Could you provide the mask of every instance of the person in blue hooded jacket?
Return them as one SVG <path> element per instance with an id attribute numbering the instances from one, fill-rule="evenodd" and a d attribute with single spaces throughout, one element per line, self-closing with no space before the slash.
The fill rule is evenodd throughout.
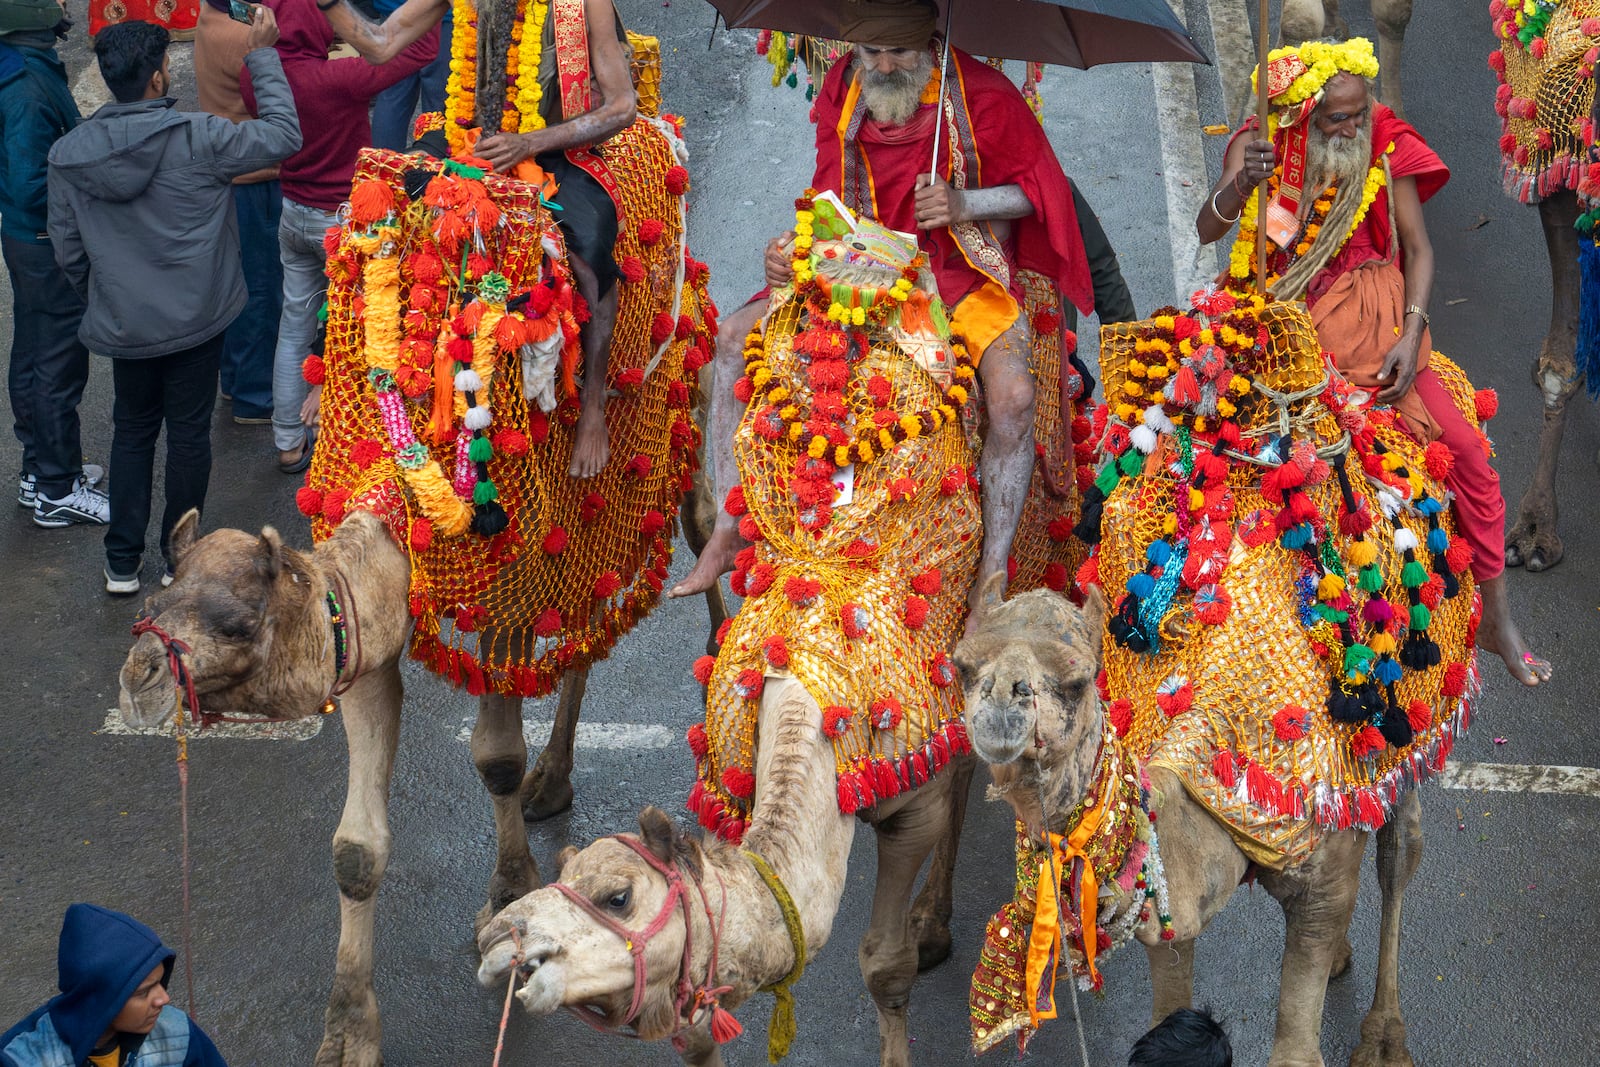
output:
<path id="1" fill-rule="evenodd" d="M 176 956 L 153 930 L 128 915 L 91 904 L 75 903 L 65 913 L 58 949 L 59 994 L 0 1036 L 0 1067 L 226 1067 L 226 1062 L 205 1033 L 170 1001 L 167 989 Z"/>

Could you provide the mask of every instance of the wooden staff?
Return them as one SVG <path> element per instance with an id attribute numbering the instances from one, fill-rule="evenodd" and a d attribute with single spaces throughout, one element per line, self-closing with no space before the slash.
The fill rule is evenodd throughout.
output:
<path id="1" fill-rule="evenodd" d="M 1270 0 L 1259 0 L 1258 19 L 1257 111 L 1260 137 L 1270 141 L 1268 81 Z M 1256 241 L 1256 284 L 1264 299 L 1269 297 L 1266 284 L 1267 216 L 1268 198 L 1261 186 L 1257 186 L 1257 199 L 1258 203 Z"/>

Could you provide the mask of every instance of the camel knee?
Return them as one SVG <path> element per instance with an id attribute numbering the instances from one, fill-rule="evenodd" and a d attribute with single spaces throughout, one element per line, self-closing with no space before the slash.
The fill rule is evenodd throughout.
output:
<path id="1" fill-rule="evenodd" d="M 1404 36 L 1412 14 L 1412 0 L 1373 0 L 1372 13 L 1381 35 L 1397 39 Z"/>
<path id="2" fill-rule="evenodd" d="M 1321 37 L 1325 26 L 1325 12 L 1321 0 L 1284 0 L 1280 19 L 1280 37 L 1286 45 L 1297 44 Z"/>
<path id="3" fill-rule="evenodd" d="M 882 1010 L 902 1010 L 909 1002 L 911 988 L 916 978 L 918 957 L 916 947 L 906 938 L 889 938 L 869 931 L 863 938 L 859 951 L 859 963 L 864 982 L 876 1005 Z"/>
<path id="4" fill-rule="evenodd" d="M 491 796 L 502 797 L 516 793 L 522 784 L 526 763 L 525 757 L 506 755 L 491 755 L 474 761 L 481 779 Z"/>
<path id="5" fill-rule="evenodd" d="M 382 878 L 387 858 L 386 850 L 381 851 L 367 843 L 336 838 L 333 848 L 333 864 L 336 883 L 344 897 L 358 903 L 367 901 L 376 893 Z"/>

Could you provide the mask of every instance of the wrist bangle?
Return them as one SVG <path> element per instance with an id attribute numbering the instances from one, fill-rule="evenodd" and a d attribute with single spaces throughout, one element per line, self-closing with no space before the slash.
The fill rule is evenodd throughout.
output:
<path id="1" fill-rule="evenodd" d="M 1406 307 L 1405 313 L 1407 315 L 1415 314 L 1421 318 L 1426 329 L 1430 326 L 1430 317 L 1420 306 L 1413 304 Z"/>
<path id="2" fill-rule="evenodd" d="M 1224 216 L 1220 210 L 1217 202 L 1217 198 L 1221 191 L 1220 189 L 1215 192 L 1210 200 L 1210 206 L 1214 215 L 1219 221 L 1229 225 L 1238 222 L 1242 214 L 1243 207 L 1241 206 L 1239 212 L 1231 218 Z"/>

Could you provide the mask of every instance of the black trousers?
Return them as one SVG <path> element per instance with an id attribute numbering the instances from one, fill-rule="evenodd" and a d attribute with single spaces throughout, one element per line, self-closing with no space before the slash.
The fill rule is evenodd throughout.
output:
<path id="1" fill-rule="evenodd" d="M 107 562 L 113 572 L 124 575 L 137 572 L 141 564 L 152 505 L 155 448 L 164 422 L 166 430 L 165 503 L 159 536 L 163 557 L 171 560 L 168 552 L 171 529 L 190 508 L 203 508 L 212 462 L 211 427 L 224 334 L 220 333 L 195 347 L 163 356 L 113 360 L 115 395 L 113 410 L 113 440 L 110 461 L 110 522 L 105 539 Z"/>
<path id="2" fill-rule="evenodd" d="M 548 152 L 535 157 L 537 164 L 555 179 L 559 187 L 555 199 L 563 210 L 551 212 L 562 230 L 566 245 L 589 266 L 597 281 L 597 297 L 604 298 L 621 276 L 613 255 L 619 227 L 616 207 L 610 196 L 594 177 L 570 161 L 563 152 Z"/>
<path id="3" fill-rule="evenodd" d="M 14 326 L 7 382 L 17 437 L 23 448 L 22 472 L 36 477 L 40 493 L 54 499 L 68 495 L 83 469 L 78 408 L 88 375 L 88 352 L 77 336 L 85 305 L 57 265 L 51 245 L 0 235 L 0 248 L 11 280 Z"/>

